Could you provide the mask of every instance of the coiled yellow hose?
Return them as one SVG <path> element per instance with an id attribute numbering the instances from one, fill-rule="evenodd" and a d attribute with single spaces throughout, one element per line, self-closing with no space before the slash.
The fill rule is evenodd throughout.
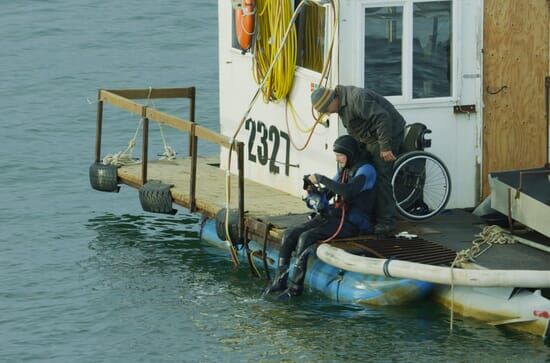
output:
<path id="1" fill-rule="evenodd" d="M 280 56 L 276 61 L 271 72 L 267 74 L 270 65 L 274 60 L 276 52 L 281 46 L 284 33 L 294 13 L 293 5 L 291 1 L 279 0 L 257 0 L 257 7 L 258 11 L 256 20 L 258 24 L 257 31 L 257 37 L 254 46 L 254 78 L 259 85 L 266 77 L 267 80 L 262 88 L 263 97 L 265 102 L 284 100 L 292 88 L 297 56 L 297 37 L 294 23 L 286 42 L 283 46 Z"/>

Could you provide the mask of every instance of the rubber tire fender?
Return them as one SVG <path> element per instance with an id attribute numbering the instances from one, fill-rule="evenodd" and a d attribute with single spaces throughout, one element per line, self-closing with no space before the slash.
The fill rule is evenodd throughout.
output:
<path id="1" fill-rule="evenodd" d="M 168 214 L 174 215 L 178 211 L 172 207 L 173 200 L 170 191 L 171 185 L 162 183 L 161 181 L 151 180 L 144 184 L 139 190 L 139 200 L 144 211 L 155 213 Z"/>
<path id="2" fill-rule="evenodd" d="M 230 209 L 229 214 L 229 227 L 228 225 L 229 232 L 229 236 L 233 245 L 236 245 L 238 242 L 238 230 L 239 216 L 237 210 Z M 227 241 L 225 226 L 226 208 L 221 208 L 217 213 L 215 217 L 215 221 L 216 233 L 219 239 L 223 241 Z"/>
<path id="3" fill-rule="evenodd" d="M 118 185 L 118 177 L 117 173 L 118 167 L 114 165 L 107 165 L 95 162 L 90 165 L 89 172 L 89 177 L 90 183 L 93 189 L 100 191 L 109 192 L 119 192 L 120 188 Z"/>

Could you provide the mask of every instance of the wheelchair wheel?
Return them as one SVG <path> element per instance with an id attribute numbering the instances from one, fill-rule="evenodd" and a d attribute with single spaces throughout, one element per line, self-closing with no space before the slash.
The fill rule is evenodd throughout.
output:
<path id="1" fill-rule="evenodd" d="M 436 215 L 444 209 L 450 197 L 451 187 L 451 182 L 449 172 L 441 160 L 434 155 L 423 151 L 413 151 L 400 156 L 395 163 L 392 179 L 392 184 L 393 194 L 397 209 L 400 214 L 406 218 L 414 220 L 422 220 L 430 218 Z"/>

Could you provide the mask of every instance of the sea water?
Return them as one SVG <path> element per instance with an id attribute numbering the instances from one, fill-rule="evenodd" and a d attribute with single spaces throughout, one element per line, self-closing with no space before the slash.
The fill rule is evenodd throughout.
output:
<path id="1" fill-rule="evenodd" d="M 311 293 L 285 304 L 262 299 L 263 280 L 251 278 L 246 268 L 233 269 L 228 254 L 199 243 L 199 217 L 181 209 L 176 216 L 158 216 L 142 212 L 136 191 L 124 186 L 119 194 L 101 193 L 90 189 L 87 170 L 94 157 L 96 102 L 98 88 L 197 87 L 197 122 L 218 131 L 217 1 L 163 0 L 152 2 L 89 0 L 0 0 L 0 361 L 75 362 L 129 362 L 344 361 L 544 361 L 550 358 L 550 346 L 542 338 L 495 328 L 472 319 L 455 316 L 453 334 L 449 332 L 449 311 L 427 300 L 396 307 L 343 306 Z M 137 118 L 106 105 L 105 112 L 103 155 L 124 150 L 140 122 Z M 182 155 L 186 152 L 186 136 L 173 130 L 165 130 L 167 142 Z M 186 102 L 156 103 L 185 118 L 189 109 Z M 158 127 L 151 125 L 151 154 L 163 152 Z M 200 144 L 201 154 L 216 154 L 214 146 Z M 140 155 L 139 142 L 133 155 Z"/>

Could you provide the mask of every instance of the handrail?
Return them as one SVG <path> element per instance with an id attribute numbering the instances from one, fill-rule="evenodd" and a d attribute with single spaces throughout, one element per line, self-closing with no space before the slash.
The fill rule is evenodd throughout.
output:
<path id="1" fill-rule="evenodd" d="M 159 99 L 182 98 L 191 98 L 195 97 L 195 87 L 190 87 L 186 88 L 166 88 L 129 89 L 121 89 L 103 90 L 103 91 L 115 94 L 124 98 L 129 99 Z"/>
<path id="2" fill-rule="evenodd" d="M 142 117 L 146 117 L 156 122 L 170 126 L 184 132 L 190 132 L 192 126 L 195 121 L 186 120 L 181 118 L 161 111 L 151 107 L 142 105 L 120 95 L 126 91 L 120 90 L 115 91 L 111 90 L 100 90 L 98 100 L 101 102 L 106 102 L 120 108 Z M 196 136 L 201 139 L 218 144 L 227 148 L 231 148 L 231 141 L 229 137 L 215 132 L 201 126 L 197 125 Z M 162 89 L 153 89 L 149 98 L 151 99 L 164 98 L 156 95 L 162 95 L 167 94 L 171 96 L 166 98 L 176 98 L 171 93 L 161 93 Z M 147 95 L 143 96 L 146 92 L 150 92 L 148 88 L 141 90 L 127 90 L 131 96 L 141 95 L 141 98 L 147 98 Z M 192 101 L 193 115 L 189 118 L 194 119 L 194 101 Z M 181 89 L 168 89 L 171 90 L 183 90 Z M 190 100 L 194 100 L 194 96 Z"/>
<path id="3" fill-rule="evenodd" d="M 105 102 L 139 116 L 143 119 L 142 171 L 142 185 L 147 182 L 149 120 L 166 125 L 189 134 L 189 155 L 191 159 L 190 193 L 189 208 L 191 212 L 196 212 L 196 187 L 198 144 L 197 140 L 200 139 L 217 144 L 226 148 L 231 148 L 232 140 L 228 137 L 198 125 L 195 122 L 195 100 L 196 90 L 194 86 L 189 88 L 139 89 L 129 89 L 111 90 L 99 89 L 98 94 L 96 129 L 95 162 L 101 162 L 101 148 L 103 113 L 103 106 Z M 186 98 L 190 99 L 189 120 L 184 119 L 134 101 L 134 99 L 160 99 L 162 98 Z M 237 152 L 238 164 L 239 208 L 239 239 L 242 240 L 244 235 L 244 143 L 235 141 L 235 148 Z"/>

